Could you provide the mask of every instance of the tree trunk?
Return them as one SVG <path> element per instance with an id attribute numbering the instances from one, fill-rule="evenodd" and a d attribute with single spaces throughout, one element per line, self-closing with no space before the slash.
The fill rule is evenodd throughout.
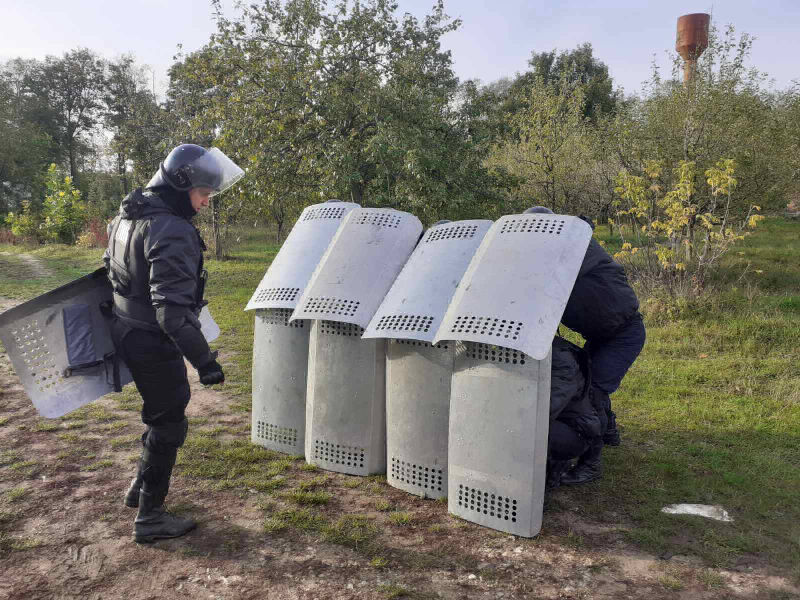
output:
<path id="1" fill-rule="evenodd" d="M 220 261 L 223 257 L 223 252 L 220 219 L 220 211 L 219 200 L 217 196 L 212 196 L 212 225 L 215 248 L 215 257 Z"/>
<path id="2" fill-rule="evenodd" d="M 363 188 L 362 184 L 359 182 L 352 182 L 351 185 L 351 202 L 361 205 L 362 204 Z"/>

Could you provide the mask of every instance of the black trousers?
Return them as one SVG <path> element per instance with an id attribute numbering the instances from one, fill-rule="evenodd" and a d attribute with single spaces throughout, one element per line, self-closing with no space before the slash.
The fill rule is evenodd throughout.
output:
<path id="1" fill-rule="evenodd" d="M 555 420 L 550 422 L 548 442 L 548 454 L 551 459 L 559 461 L 569 460 L 581 456 L 588 447 L 588 441 L 583 437 L 579 435 L 577 431 L 565 423 L 559 420 Z"/>
<path id="2" fill-rule="evenodd" d="M 143 446 L 152 453 L 163 455 L 175 455 L 185 439 L 188 425 L 185 415 L 185 410 L 190 398 L 190 388 L 183 356 L 166 334 L 160 332 L 131 328 L 116 318 L 111 332 L 123 358 L 131 373 L 135 384 L 143 400 L 141 418 L 147 429 L 143 436 Z"/>

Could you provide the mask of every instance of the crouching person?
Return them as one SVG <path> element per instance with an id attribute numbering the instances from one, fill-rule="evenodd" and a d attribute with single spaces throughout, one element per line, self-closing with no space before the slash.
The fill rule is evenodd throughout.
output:
<path id="1" fill-rule="evenodd" d="M 112 335 L 116 349 L 127 365 L 143 401 L 142 420 L 146 427 L 142 437 L 143 448 L 136 475 L 124 499 L 125 505 L 139 508 L 134 524 L 134 541 L 147 544 L 158 539 L 182 536 L 197 525 L 193 520 L 169 514 L 164 505 L 178 450 L 186 439 L 189 425 L 184 412 L 191 397 L 184 356 L 198 372 L 202 384 L 209 385 L 224 382 L 224 374 L 202 333 L 198 317 L 204 303 L 203 296 L 206 273 L 203 267 L 204 243 L 191 221 L 198 212 L 208 206 L 210 197 L 226 189 L 242 176 L 243 172 L 219 150 L 184 144 L 172 150 L 144 190 L 136 189 L 122 201 L 120 212 L 110 226 L 109 243 L 104 258 L 114 293 Z"/>
<path id="2" fill-rule="evenodd" d="M 601 475 L 599 467 L 603 445 L 601 413 L 604 409 L 592 403 L 590 368 L 586 351 L 560 337 L 555 337 L 552 347 L 552 363 L 547 473 L 546 489 L 553 489 L 563 484 L 573 483 L 570 468 L 574 459 L 584 457 L 589 453 L 595 455 L 598 468 L 587 481 L 598 479 Z"/>

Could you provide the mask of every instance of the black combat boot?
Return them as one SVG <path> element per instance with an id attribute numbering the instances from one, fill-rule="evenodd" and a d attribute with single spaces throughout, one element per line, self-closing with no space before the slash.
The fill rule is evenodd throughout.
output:
<path id="1" fill-rule="evenodd" d="M 545 491 L 549 491 L 560 487 L 563 474 L 568 470 L 571 464 L 571 460 L 555 460 L 548 457 L 547 464 Z"/>
<path id="2" fill-rule="evenodd" d="M 140 458 L 138 465 L 136 475 L 132 480 L 129 488 L 124 498 L 124 505 L 131 508 L 137 508 L 139 505 L 139 496 L 142 485 L 142 462 Z"/>
<path id="3" fill-rule="evenodd" d="M 162 495 L 156 491 L 151 493 L 147 491 L 147 484 L 145 483 L 140 491 L 139 510 L 134 526 L 134 541 L 138 543 L 152 543 L 157 540 L 179 537 L 184 535 L 195 528 L 197 524 L 194 520 L 177 516 L 169 513 L 164 505 L 164 500 Z"/>
<path id="4" fill-rule="evenodd" d="M 602 440 L 598 438 L 592 444 L 579 459 L 576 465 L 562 476 L 559 482 L 563 485 L 575 485 L 582 484 L 597 480 L 602 477 L 602 459 L 601 457 L 603 445 Z"/>
<path id="5" fill-rule="evenodd" d="M 125 495 L 124 500 L 124 505 L 131 508 L 137 508 L 139 505 L 139 494 L 142 484 L 143 458 L 140 458 L 137 464 L 137 469 L 135 477 L 132 480 L 130 486 Z M 145 443 L 148 435 L 151 428 L 148 425 L 141 437 L 141 444 L 144 452 Z"/>
<path id="6" fill-rule="evenodd" d="M 612 411 L 608 411 L 608 425 L 603 437 L 603 444 L 611 446 L 619 446 L 621 442 L 619 431 L 616 424 L 616 414 Z"/>
<path id="7" fill-rule="evenodd" d="M 191 519 L 179 517 L 168 512 L 163 503 L 168 492 L 172 469 L 175 462 L 177 451 L 168 455 L 155 454 L 146 449 L 143 454 L 142 463 L 142 477 L 143 481 L 139 496 L 139 510 L 134 523 L 134 541 L 138 543 L 151 543 L 159 539 L 165 539 L 179 537 L 187 533 L 196 527 L 196 522 Z"/>

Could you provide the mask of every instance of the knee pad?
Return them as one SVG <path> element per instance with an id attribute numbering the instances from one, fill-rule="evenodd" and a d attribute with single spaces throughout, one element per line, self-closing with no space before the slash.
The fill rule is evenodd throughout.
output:
<path id="1" fill-rule="evenodd" d="M 145 444 L 146 448 L 154 453 L 163 454 L 170 454 L 177 451 L 184 443 L 188 433 L 188 419 L 184 418 L 181 422 L 165 423 L 151 426 Z"/>

